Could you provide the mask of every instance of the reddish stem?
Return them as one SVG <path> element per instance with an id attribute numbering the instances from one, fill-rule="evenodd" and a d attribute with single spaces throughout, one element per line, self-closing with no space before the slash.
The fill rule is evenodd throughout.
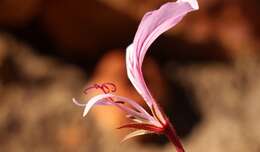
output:
<path id="1" fill-rule="evenodd" d="M 179 137 L 178 137 L 174 127 L 172 125 L 169 121 L 166 122 L 168 122 L 166 126 L 165 127 L 165 134 L 170 141 L 175 145 L 177 152 L 185 152 L 185 151 L 180 141 Z"/>

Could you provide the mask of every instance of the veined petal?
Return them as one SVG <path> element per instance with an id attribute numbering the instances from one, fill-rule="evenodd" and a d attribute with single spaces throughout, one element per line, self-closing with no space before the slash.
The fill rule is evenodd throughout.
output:
<path id="1" fill-rule="evenodd" d="M 160 9 L 146 13 L 143 18 L 139 26 L 133 42 L 127 49 L 126 57 L 127 73 L 130 80 L 136 89 L 139 93 L 144 99 L 150 108 L 151 108 L 153 104 L 156 105 L 154 99 L 148 89 L 144 80 L 141 68 L 142 66 L 143 60 L 146 53 L 151 44 L 155 41 L 156 38 L 166 31 L 174 26 L 181 21 L 182 18 L 189 12 L 198 9 L 198 4 L 196 0 L 179 0 L 176 2 L 170 2 L 163 5 Z"/>

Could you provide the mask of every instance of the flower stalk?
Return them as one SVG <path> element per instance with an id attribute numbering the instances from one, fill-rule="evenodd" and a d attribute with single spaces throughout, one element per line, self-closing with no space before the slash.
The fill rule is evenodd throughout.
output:
<path id="1" fill-rule="evenodd" d="M 169 121 L 168 124 L 165 129 L 164 133 L 171 143 L 176 147 L 176 151 L 179 152 L 185 152 L 185 151 L 182 144 L 181 143 L 175 129 L 171 123 Z"/>

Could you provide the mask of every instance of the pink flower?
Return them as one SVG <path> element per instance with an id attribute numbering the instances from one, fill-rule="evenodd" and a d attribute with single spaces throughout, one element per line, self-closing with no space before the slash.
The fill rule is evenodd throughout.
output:
<path id="1" fill-rule="evenodd" d="M 113 94 L 116 90 L 116 86 L 111 83 L 105 83 L 101 85 L 96 84 L 86 89 L 85 92 L 86 94 L 88 90 L 93 88 L 102 90 L 104 93 L 93 97 L 85 104 L 81 104 L 73 98 L 73 100 L 77 105 L 86 107 L 84 109 L 83 116 L 86 116 L 89 111 L 93 106 L 98 105 L 110 105 L 115 106 L 123 110 L 127 115 L 126 115 L 133 123 L 127 124 L 118 128 L 133 128 L 137 130 L 124 137 L 124 140 L 128 139 L 132 137 L 149 133 L 164 134 L 169 138 L 176 147 L 178 152 L 183 152 L 184 150 L 174 129 L 166 116 L 156 102 L 148 88 L 144 80 L 142 72 L 142 64 L 146 53 L 151 44 L 163 33 L 174 26 L 181 21 L 184 16 L 191 11 L 200 9 L 196 0 L 179 0 L 176 2 L 169 2 L 160 7 L 158 10 L 152 11 L 145 14 L 139 26 L 134 39 L 133 43 L 127 47 L 126 52 L 126 59 L 127 73 L 128 77 L 135 88 L 142 97 L 148 106 L 150 110 L 147 111 L 140 105 L 137 102 L 125 97 L 119 96 Z"/>

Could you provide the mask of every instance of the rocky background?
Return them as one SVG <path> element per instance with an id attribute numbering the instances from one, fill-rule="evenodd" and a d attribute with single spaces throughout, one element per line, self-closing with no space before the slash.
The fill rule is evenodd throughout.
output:
<path id="1" fill-rule="evenodd" d="M 130 152 L 138 151 L 143 152 L 169 152 L 174 151 L 173 146 L 163 137 L 156 135 L 149 135 L 130 140 L 120 144 L 120 140 L 129 130 L 115 130 L 121 123 L 127 121 L 119 110 L 113 108 L 98 107 L 92 110 L 88 118 L 82 118 L 82 108 L 75 106 L 71 100 L 74 96 L 79 99 L 87 99 L 91 96 L 84 96 L 82 92 L 85 86 L 95 83 L 112 82 L 118 86 L 117 94 L 129 97 L 144 103 L 129 82 L 126 76 L 124 62 L 125 48 L 132 40 L 139 22 L 145 12 L 159 7 L 167 0 L 94 0 L 90 1 L 82 0 L 2 0 L 0 4 L 0 152 L 119 152 L 123 151 Z M 199 0 L 201 9 L 187 16 L 182 23 L 159 38 L 153 45 L 144 65 L 144 75 L 155 97 L 167 112 L 181 137 L 187 151 L 194 152 L 217 152 L 221 151 L 238 152 L 260 152 L 260 62 L 259 58 L 260 48 L 260 21 L 257 13 L 260 8 L 260 2 L 256 0 Z"/>

